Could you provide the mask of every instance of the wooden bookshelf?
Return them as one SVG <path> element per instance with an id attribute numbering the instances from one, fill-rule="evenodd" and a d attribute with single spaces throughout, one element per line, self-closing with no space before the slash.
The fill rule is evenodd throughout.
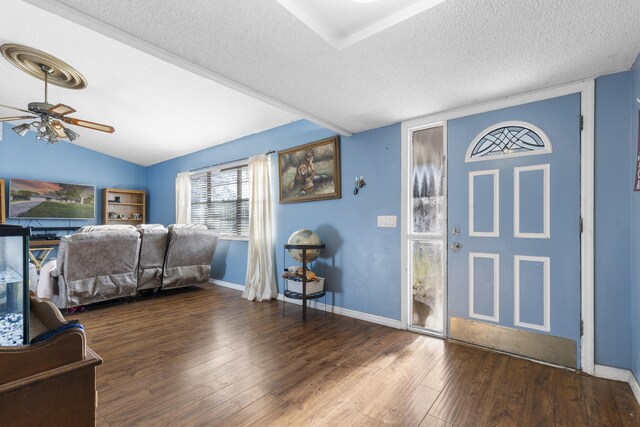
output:
<path id="1" fill-rule="evenodd" d="M 146 217 L 146 192 L 143 190 L 134 190 L 111 188 L 107 188 L 103 190 L 103 224 L 132 224 L 130 225 L 144 224 Z M 119 215 L 117 218 L 110 218 L 109 212 Z M 133 218 L 134 214 L 140 214 L 142 218 L 136 219 Z"/>
<path id="2" fill-rule="evenodd" d="M 6 221 L 6 216 L 5 207 L 8 200 L 5 193 L 5 184 L 3 179 L 0 179 L 0 224 L 4 224 Z"/>

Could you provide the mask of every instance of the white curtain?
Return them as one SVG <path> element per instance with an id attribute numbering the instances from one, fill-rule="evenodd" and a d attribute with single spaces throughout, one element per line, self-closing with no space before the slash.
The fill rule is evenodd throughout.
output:
<path id="1" fill-rule="evenodd" d="M 264 155 L 260 155 L 249 158 L 249 171 L 251 186 L 251 194 L 249 214 L 249 236 L 247 274 L 243 297 L 249 300 L 265 301 L 277 297 L 277 287 L 275 277 L 275 270 L 271 184 L 270 174 L 271 162 L 270 156 Z"/>
<path id="2" fill-rule="evenodd" d="M 191 176 L 190 172 L 182 172 L 177 175 L 176 180 L 176 224 L 187 224 L 190 222 L 191 210 Z"/>

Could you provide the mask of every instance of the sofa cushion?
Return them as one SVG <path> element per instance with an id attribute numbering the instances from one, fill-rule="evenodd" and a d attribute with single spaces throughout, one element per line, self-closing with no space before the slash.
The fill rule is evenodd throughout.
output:
<path id="1" fill-rule="evenodd" d="M 169 231 L 173 230 L 174 229 L 195 229 L 206 230 L 207 228 L 205 225 L 201 224 L 173 224 L 169 225 Z"/>
<path id="2" fill-rule="evenodd" d="M 78 229 L 75 233 L 76 234 L 89 233 L 93 232 L 116 231 L 126 231 L 137 230 L 133 225 L 90 225 L 88 226 L 84 226 Z"/>

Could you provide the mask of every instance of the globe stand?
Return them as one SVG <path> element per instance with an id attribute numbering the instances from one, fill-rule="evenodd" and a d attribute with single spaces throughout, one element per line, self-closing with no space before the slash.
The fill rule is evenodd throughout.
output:
<path id="1" fill-rule="evenodd" d="M 325 312 L 326 310 L 326 263 L 325 266 L 325 281 L 322 291 L 309 294 L 307 292 L 307 281 L 307 250 L 321 250 L 324 256 L 325 244 L 315 245 L 293 244 L 284 244 L 284 250 L 285 254 L 289 250 L 302 250 L 302 293 L 290 291 L 287 285 L 287 281 L 285 278 L 283 289 L 284 289 L 283 308 L 283 317 L 285 313 L 285 300 L 286 298 L 302 300 L 302 313 L 303 321 L 306 321 L 307 309 L 307 301 L 324 297 L 325 297 Z M 283 263 L 285 260 L 286 255 L 283 256 Z"/>

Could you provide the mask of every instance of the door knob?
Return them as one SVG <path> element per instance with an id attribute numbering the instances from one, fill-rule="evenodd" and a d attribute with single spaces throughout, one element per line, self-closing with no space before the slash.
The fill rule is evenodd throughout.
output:
<path id="1" fill-rule="evenodd" d="M 461 244 L 457 242 L 455 242 L 449 247 L 454 251 L 459 251 L 461 247 Z"/>

